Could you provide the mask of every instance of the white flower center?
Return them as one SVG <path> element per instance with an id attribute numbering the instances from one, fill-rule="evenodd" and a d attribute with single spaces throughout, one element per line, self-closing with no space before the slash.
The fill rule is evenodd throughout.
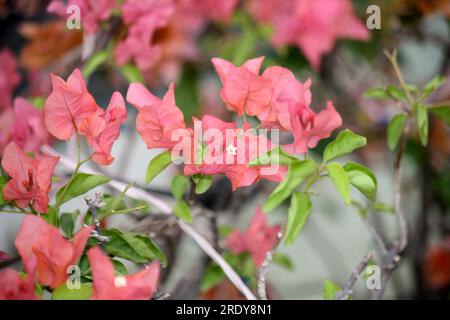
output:
<path id="1" fill-rule="evenodd" d="M 226 150 L 227 154 L 235 156 L 236 154 L 237 156 L 237 148 L 233 145 L 231 144 L 227 146 Z"/>
<path id="2" fill-rule="evenodd" d="M 117 288 L 125 287 L 127 285 L 127 281 L 125 277 L 123 276 L 117 276 L 119 277 L 115 277 L 114 282 L 114 286 Z"/>

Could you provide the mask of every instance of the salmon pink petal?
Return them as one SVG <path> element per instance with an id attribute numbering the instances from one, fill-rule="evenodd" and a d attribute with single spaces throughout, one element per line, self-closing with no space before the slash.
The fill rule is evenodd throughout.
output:
<path id="1" fill-rule="evenodd" d="M 15 270 L 11 269 L 7 269 L 0 272 L 0 300 L 34 300 L 39 299 L 35 293 L 34 276 L 28 275 L 24 278 Z"/>
<path id="2" fill-rule="evenodd" d="M 140 83 L 131 83 L 127 92 L 126 100 L 135 107 L 139 110 L 144 107 L 158 105 L 161 100 L 156 97 L 150 93 L 146 87 Z"/>

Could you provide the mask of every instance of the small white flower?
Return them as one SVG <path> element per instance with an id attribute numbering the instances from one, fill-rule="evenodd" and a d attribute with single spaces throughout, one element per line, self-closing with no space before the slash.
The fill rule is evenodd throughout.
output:
<path id="1" fill-rule="evenodd" d="M 236 154 L 237 156 L 237 148 L 233 145 L 231 144 L 227 146 L 226 150 L 227 154 L 235 156 Z"/>
<path id="2" fill-rule="evenodd" d="M 127 281 L 125 277 L 123 276 L 117 276 L 119 277 L 115 277 L 114 282 L 114 286 L 117 288 L 125 287 L 127 285 Z"/>

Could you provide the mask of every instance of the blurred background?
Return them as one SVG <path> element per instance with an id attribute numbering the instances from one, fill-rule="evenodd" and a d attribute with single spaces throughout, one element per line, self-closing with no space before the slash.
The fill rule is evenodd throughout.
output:
<path id="1" fill-rule="evenodd" d="M 398 48 L 400 67 L 408 83 L 422 86 L 438 74 L 448 77 L 450 70 L 450 0 L 343 1 L 350 6 L 351 15 L 364 27 L 370 15 L 366 10 L 373 3 L 380 7 L 380 29 L 367 30 L 367 37 L 336 32 L 342 22 L 336 19 L 331 26 L 335 33 L 323 35 L 323 41 L 333 37 L 332 45 L 316 60 L 296 37 L 304 29 L 291 27 L 279 21 L 286 15 L 296 23 L 302 19 L 289 11 L 290 4 L 303 1 L 247 0 L 174 0 L 174 9 L 167 13 L 167 18 L 146 34 L 134 33 L 133 17 L 123 16 L 118 8 L 126 1 L 112 1 L 118 5 L 112 9 L 103 1 L 68 1 L 81 5 L 81 29 L 68 29 L 66 13 L 58 9 L 58 1 L 30 0 L 0 1 L 0 155 L 8 139 L 9 114 L 12 110 L 14 97 L 25 97 L 40 109 L 51 89 L 50 72 L 65 78 L 77 67 L 82 68 L 89 89 L 99 105 L 105 108 L 113 91 L 118 90 L 125 96 L 129 82 L 141 81 L 157 96 L 162 97 L 170 82 L 174 81 L 177 104 L 182 110 L 186 120 L 208 113 L 225 120 L 233 120 L 234 115 L 227 111 L 220 99 L 220 81 L 210 61 L 211 57 L 221 57 L 239 65 L 249 58 L 265 55 L 264 67 L 279 65 L 290 69 L 301 82 L 312 79 L 313 109 L 321 110 L 330 99 L 344 120 L 344 126 L 368 138 L 368 146 L 354 154 L 353 160 L 364 164 L 373 170 L 378 179 L 378 202 L 391 205 L 393 200 L 393 154 L 386 145 L 386 128 L 396 110 L 396 101 L 369 99 L 362 95 L 367 89 L 398 82 L 382 50 Z M 384 299 L 448 299 L 450 295 L 450 131 L 442 120 L 431 116 L 430 141 L 427 147 L 422 147 L 414 130 L 409 136 L 403 166 L 402 202 L 410 231 L 410 241 L 400 266 L 390 281 Z M 313 189 L 320 195 L 314 199 L 313 211 L 303 232 L 292 246 L 279 248 L 279 263 L 272 266 L 268 277 L 270 297 L 286 299 L 322 299 L 322 283 L 326 279 L 343 285 L 354 267 L 375 244 L 365 223 L 354 206 L 345 206 L 330 181 L 320 181 Z M 173 219 L 161 215 L 151 206 L 148 211 L 109 219 L 105 224 L 148 234 L 160 244 L 169 259 L 169 267 L 163 273 L 162 291 L 171 293 L 171 298 L 235 299 L 240 296 L 233 286 L 214 272 L 208 257 L 179 230 Z M 217 177 L 210 191 L 196 199 L 194 226 L 212 242 L 219 251 L 223 250 L 223 233 L 227 227 L 245 229 L 254 213 L 275 186 L 268 181 L 232 193 L 227 178 Z M 128 105 L 129 117 L 113 150 L 116 161 L 106 168 L 92 167 L 120 180 L 135 183 L 171 202 L 171 178 L 180 168 L 170 166 L 148 186 L 144 186 L 145 171 L 149 161 L 160 152 L 149 151 L 135 129 L 135 109 Z M 22 217 L 0 213 L 0 250 L 15 256 L 14 239 Z M 371 212 L 368 219 L 388 241 L 396 235 L 395 216 L 386 209 L 387 213 Z M 434 102 L 450 101 L 450 80 L 428 99 Z M 52 141 L 52 146 L 74 160 L 75 144 Z M 271 224 L 280 223 L 287 213 L 288 203 L 267 216 Z M 369 295 L 364 279 L 356 284 L 353 299 L 366 299 Z M 64 204 L 63 211 L 88 210 L 82 198 Z M 321 142 L 311 154 L 320 156 L 324 145 L 332 139 Z M 364 204 L 365 199 L 355 192 L 352 197 Z M 281 11 L 278 17 L 272 17 L 270 12 Z M 159 0 L 161 7 L 172 1 Z M 54 184 L 63 185 L 62 179 Z"/>

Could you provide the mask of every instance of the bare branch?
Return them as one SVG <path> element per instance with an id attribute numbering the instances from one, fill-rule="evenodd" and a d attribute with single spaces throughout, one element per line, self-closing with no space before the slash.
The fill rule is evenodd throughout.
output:
<path id="1" fill-rule="evenodd" d="M 266 280 L 268 272 L 269 272 L 269 268 L 273 259 L 273 256 L 279 245 L 283 236 L 283 232 L 280 230 L 277 235 L 277 239 L 275 244 L 272 250 L 268 251 L 266 254 L 265 260 L 263 262 L 259 270 L 259 274 L 257 286 L 258 288 L 258 294 L 261 300 L 267 300 Z"/>
<path id="2" fill-rule="evenodd" d="M 356 282 L 360 276 L 367 266 L 370 261 L 373 257 L 375 252 L 371 251 L 366 254 L 366 256 L 359 263 L 356 267 L 352 272 L 348 280 L 342 290 L 337 293 L 336 294 L 335 299 L 338 300 L 347 300 L 349 296 L 353 293 L 353 288 Z"/>

